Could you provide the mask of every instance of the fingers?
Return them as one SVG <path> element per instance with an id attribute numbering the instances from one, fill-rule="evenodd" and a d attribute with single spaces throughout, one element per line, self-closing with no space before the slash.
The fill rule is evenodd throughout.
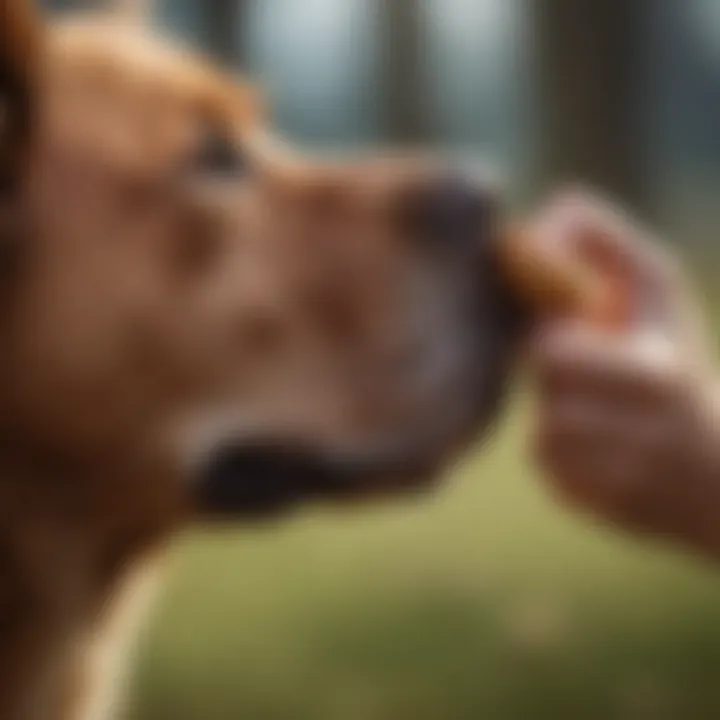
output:
<path id="1" fill-rule="evenodd" d="M 631 336 L 611 336 L 582 323 L 560 322 L 543 326 L 532 340 L 530 349 L 531 365 L 540 393 L 546 398 L 556 392 L 578 392 L 600 400 L 610 397 L 623 402 L 641 399 L 663 398 L 669 394 L 679 392 L 689 378 L 685 377 L 676 346 L 664 336 L 652 333 L 637 333 Z"/>
<path id="2" fill-rule="evenodd" d="M 631 333 L 639 331 L 665 335 L 684 356 L 685 363 L 694 366 L 695 374 L 709 376 L 713 375 L 708 328 L 679 264 L 670 252 L 653 239 L 624 213 L 600 198 L 581 191 L 573 191 L 560 194 L 542 209 L 533 221 L 530 235 L 539 246 L 538 252 L 551 253 L 558 257 L 570 257 L 591 266 L 616 297 L 615 302 L 629 306 L 619 315 L 627 321 L 620 328 Z"/>
<path id="3" fill-rule="evenodd" d="M 657 506 L 666 490 L 666 475 L 661 466 L 661 457 L 673 458 L 669 453 L 659 453 L 654 444 L 642 447 L 629 429 L 623 436 L 618 430 L 616 421 L 608 417 L 592 429 L 578 425 L 563 428 L 552 424 L 542 426 L 544 431 L 536 436 L 534 451 L 555 495 L 574 507 L 608 520 L 638 529 L 639 524 L 651 525 Z"/>
<path id="4" fill-rule="evenodd" d="M 677 278 L 677 266 L 666 250 L 660 248 L 656 240 L 636 222 L 620 209 L 598 196 L 577 189 L 558 194 L 539 214 L 535 220 L 538 234 L 561 249 L 569 250 L 575 248 L 613 261 L 632 270 L 641 279 L 657 287 L 673 287 Z"/>
<path id="5" fill-rule="evenodd" d="M 698 463 L 690 430 L 691 418 L 679 419 L 659 410 L 653 413 L 625 409 L 621 411 L 609 404 L 603 408 L 576 408 L 572 413 L 564 413 L 557 408 L 539 421 L 534 443 L 535 455 L 551 488 L 559 498 L 575 507 L 632 530 L 660 532 L 676 529 L 694 512 L 698 512 L 697 494 L 705 492 L 702 483 L 698 485 Z"/>
<path id="6" fill-rule="evenodd" d="M 551 486 L 565 500 L 612 521 L 637 528 L 667 525 L 676 514 L 674 494 L 682 486 L 684 475 L 698 463 L 698 438 L 703 434 L 697 380 L 679 358 L 676 345 L 661 336 L 638 333 L 629 337 L 608 335 L 578 323 L 559 322 L 548 326 L 536 337 L 532 352 L 539 399 L 535 420 L 534 453 Z"/>
<path id="7" fill-rule="evenodd" d="M 551 486 L 563 499 L 603 518 L 632 529 L 679 533 L 703 507 L 687 486 L 707 475 L 703 436 L 715 435 L 706 416 L 703 388 L 711 386 L 711 356 L 706 347 L 707 336 L 675 261 L 625 216 L 601 200 L 578 192 L 560 196 L 537 216 L 530 234 L 545 252 L 586 262 L 603 277 L 633 291 L 639 323 L 612 334 L 582 319 L 545 321 L 530 342 L 531 369 L 537 384 L 538 398 L 534 452 Z"/>
<path id="8" fill-rule="evenodd" d="M 601 275 L 607 283 L 614 284 L 614 293 L 631 295 L 623 300 L 632 305 L 632 316 L 640 321 L 669 328 L 675 328 L 677 299 L 682 293 L 682 283 L 674 261 L 668 252 L 649 238 L 648 234 L 624 214 L 600 198 L 578 191 L 560 194 L 541 210 L 531 223 L 533 239 L 542 247 L 542 251 L 561 257 L 570 257 L 579 262 L 587 263 Z"/>
<path id="9" fill-rule="evenodd" d="M 563 500 L 576 506 L 603 516 L 617 516 L 618 511 L 627 503 L 627 498 L 637 492 L 639 459 L 637 453 L 617 444 L 617 436 L 613 428 L 613 423 L 595 418 L 591 425 L 566 424 L 547 422 L 539 424 L 540 430 L 534 438 L 534 453 L 541 467 L 551 480 L 551 487 Z M 608 453 L 608 441 L 615 447 Z"/>

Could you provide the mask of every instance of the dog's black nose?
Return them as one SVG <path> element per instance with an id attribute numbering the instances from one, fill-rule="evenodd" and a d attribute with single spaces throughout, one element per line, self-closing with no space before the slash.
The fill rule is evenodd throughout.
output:
<path id="1" fill-rule="evenodd" d="M 427 182 L 416 188 L 412 194 L 409 209 L 413 233 L 440 243 L 459 244 L 465 247 L 472 247 L 482 242 L 493 233 L 499 210 L 499 200 L 497 192 L 493 189 L 459 175 L 450 175 L 441 179 Z"/>

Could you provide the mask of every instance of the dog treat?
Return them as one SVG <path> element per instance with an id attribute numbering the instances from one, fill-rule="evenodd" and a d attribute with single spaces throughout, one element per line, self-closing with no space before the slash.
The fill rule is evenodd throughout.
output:
<path id="1" fill-rule="evenodd" d="M 548 251 L 541 243 L 535 240 L 529 227 L 518 224 L 506 229 L 500 241 L 500 262 L 502 270 L 512 289 L 531 313 L 547 316 L 568 316 L 584 318 L 610 329 L 619 329 L 628 323 L 629 300 L 627 290 L 621 280 L 581 259 Z"/>

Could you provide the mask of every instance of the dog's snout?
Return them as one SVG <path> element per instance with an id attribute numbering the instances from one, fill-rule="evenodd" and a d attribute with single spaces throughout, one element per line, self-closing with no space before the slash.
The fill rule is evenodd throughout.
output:
<path id="1" fill-rule="evenodd" d="M 498 197 L 494 191 L 460 175 L 450 175 L 445 177 L 428 181 L 414 188 L 409 199 L 409 215 L 412 232 L 442 242 L 461 244 L 467 246 L 482 240 L 485 235 L 490 233 L 498 215 L 499 205 Z"/>

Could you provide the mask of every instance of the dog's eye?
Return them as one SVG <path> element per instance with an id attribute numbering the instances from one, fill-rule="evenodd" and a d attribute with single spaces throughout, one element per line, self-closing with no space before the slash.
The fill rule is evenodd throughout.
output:
<path id="1" fill-rule="evenodd" d="M 231 177 L 235 178 L 245 174 L 248 168 L 247 158 L 238 143 L 227 135 L 213 129 L 207 129 L 203 135 L 193 161 L 193 167 L 197 171 L 218 176 Z"/>

